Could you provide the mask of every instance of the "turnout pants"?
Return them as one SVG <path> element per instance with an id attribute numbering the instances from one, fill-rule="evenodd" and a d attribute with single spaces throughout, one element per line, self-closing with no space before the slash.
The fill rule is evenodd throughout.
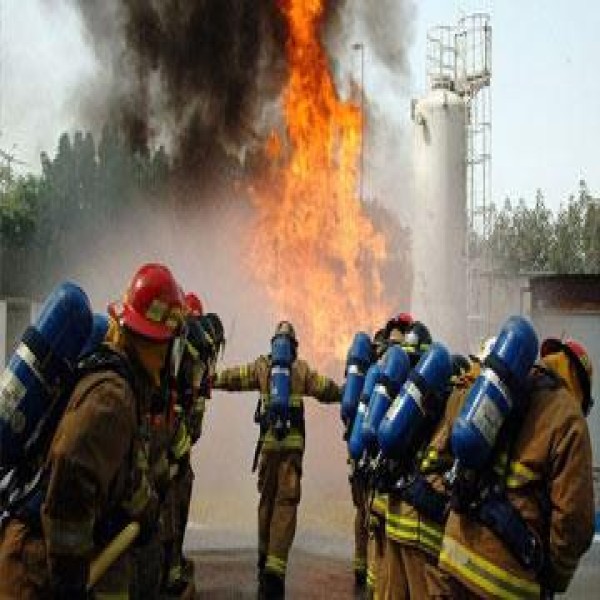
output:
<path id="1" fill-rule="evenodd" d="M 430 564 L 425 567 L 425 574 L 428 598 L 443 600 L 481 600 L 480 596 L 474 593 L 448 574 L 442 571 L 435 565 Z"/>
<path id="2" fill-rule="evenodd" d="M 406 599 L 417 600 L 426 600 L 431 597 L 428 591 L 426 581 L 426 566 L 433 564 L 433 559 L 420 549 L 408 545 L 404 545 L 387 538 L 385 557 L 386 585 L 385 598 L 391 600 L 402 600 Z"/>
<path id="3" fill-rule="evenodd" d="M 355 543 L 354 558 L 354 571 L 356 574 L 365 575 L 367 568 L 367 550 L 369 534 L 367 523 L 367 492 L 364 480 L 353 476 L 350 482 L 353 503 L 356 509 L 354 525 L 354 539 Z"/>
<path id="4" fill-rule="evenodd" d="M 164 547 L 166 568 L 166 582 L 180 581 L 184 575 L 183 570 L 183 542 L 189 514 L 189 507 L 191 498 L 194 476 L 192 468 L 188 462 L 181 473 L 176 476 L 169 487 L 161 512 L 162 529 L 161 534 Z"/>
<path id="5" fill-rule="evenodd" d="M 377 515 L 371 515 L 369 523 L 369 536 L 367 554 L 368 569 L 367 574 L 367 597 L 376 600 L 383 600 L 385 597 L 387 574 L 385 567 L 385 553 L 386 549 L 385 524 L 385 519 Z"/>
<path id="6" fill-rule="evenodd" d="M 301 496 L 302 452 L 297 450 L 286 450 L 284 451 L 263 451 L 261 455 L 258 476 L 258 489 L 260 496 L 258 511 L 258 524 L 259 554 L 266 557 L 265 572 L 271 573 L 282 579 L 285 578 L 289 552 L 295 535 L 297 520 L 297 509 Z"/>

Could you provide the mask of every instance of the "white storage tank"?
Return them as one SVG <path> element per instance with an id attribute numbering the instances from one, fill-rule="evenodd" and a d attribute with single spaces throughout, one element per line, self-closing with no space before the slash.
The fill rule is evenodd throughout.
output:
<path id="1" fill-rule="evenodd" d="M 412 234 L 413 275 L 412 312 L 429 327 L 433 337 L 449 345 L 453 351 L 467 352 L 467 296 L 466 241 L 467 218 L 466 203 L 466 168 L 467 108 L 463 98 L 449 89 L 439 87 L 431 90 L 423 99 L 413 102 L 412 111 L 414 147 L 413 157 L 415 201 Z"/>

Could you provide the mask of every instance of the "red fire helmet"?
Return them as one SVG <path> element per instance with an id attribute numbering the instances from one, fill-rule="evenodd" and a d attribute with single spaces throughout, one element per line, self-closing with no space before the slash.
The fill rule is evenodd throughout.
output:
<path id="1" fill-rule="evenodd" d="M 546 338 L 541 345 L 540 355 L 543 357 L 547 355 L 561 351 L 565 351 L 569 356 L 576 359 L 584 369 L 591 382 L 593 370 L 591 361 L 588 353 L 585 347 L 579 342 L 570 338 L 564 341 L 555 338 Z"/>
<path id="2" fill-rule="evenodd" d="M 153 340 L 160 341 L 167 341 L 173 337 L 182 322 L 183 308 L 183 299 L 178 285 L 169 269 L 161 264 L 150 263 L 142 266 L 135 274 L 126 293 L 122 309 L 119 319 L 122 324 L 134 332 Z"/>
<path id="3" fill-rule="evenodd" d="M 194 317 L 200 317 L 204 314 L 203 305 L 199 297 L 193 292 L 188 292 L 185 296 L 185 306 L 188 314 Z"/>
<path id="4" fill-rule="evenodd" d="M 591 389 L 593 369 L 591 360 L 589 354 L 584 346 L 579 342 L 572 339 L 568 339 L 563 341 L 557 338 L 547 338 L 542 343 L 539 356 L 544 357 L 548 355 L 562 351 L 573 361 L 576 367 L 578 375 L 584 396 L 584 409 L 587 405 L 586 414 L 593 403 L 591 396 Z"/>
<path id="5" fill-rule="evenodd" d="M 409 313 L 405 312 L 401 312 L 390 319 L 385 326 L 386 336 L 388 336 L 392 330 L 396 329 L 402 332 L 403 334 L 408 332 L 411 326 L 414 322 L 414 317 Z"/>

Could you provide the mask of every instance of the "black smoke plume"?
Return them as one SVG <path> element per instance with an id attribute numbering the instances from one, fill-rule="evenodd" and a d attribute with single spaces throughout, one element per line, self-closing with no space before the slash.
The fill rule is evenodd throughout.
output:
<path id="1" fill-rule="evenodd" d="M 167 139 L 176 164 L 184 170 L 206 166 L 223 155 L 239 154 L 241 148 L 256 137 L 255 123 L 260 121 L 260 113 L 265 103 L 277 97 L 285 74 L 284 48 L 285 28 L 275 0 L 105 0 L 101 2 L 72 0 L 78 7 L 90 41 L 105 77 L 101 87 L 90 99 L 87 114 L 117 120 L 134 151 L 144 152 L 155 139 Z"/>

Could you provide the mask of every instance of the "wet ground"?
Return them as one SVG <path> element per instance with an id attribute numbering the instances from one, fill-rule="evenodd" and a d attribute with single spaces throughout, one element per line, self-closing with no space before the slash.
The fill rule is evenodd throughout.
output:
<path id="1" fill-rule="evenodd" d="M 196 583 L 196 600 L 255 599 L 257 591 L 256 578 L 256 553 L 252 550 L 207 550 L 191 554 L 195 563 Z M 324 556 L 299 549 L 294 549 L 289 563 L 286 596 L 289 600 L 301 599 L 353 600 L 363 598 L 362 594 L 355 589 L 350 560 Z M 600 597 L 600 540 L 597 541 L 583 559 L 567 594 L 558 597 L 576 600 L 584 600 Z"/>
<path id="2" fill-rule="evenodd" d="M 257 592 L 256 569 L 256 551 L 242 550 L 234 551 L 220 550 L 202 552 L 191 555 L 195 563 L 197 599 L 213 599 L 217 600 L 234 599 L 255 599 Z M 351 562 L 312 554 L 301 550 L 293 551 L 288 568 L 286 587 L 286 598 L 295 599 L 317 599 L 324 598 L 335 600 L 362 598 L 361 594 L 355 593 Z"/>

